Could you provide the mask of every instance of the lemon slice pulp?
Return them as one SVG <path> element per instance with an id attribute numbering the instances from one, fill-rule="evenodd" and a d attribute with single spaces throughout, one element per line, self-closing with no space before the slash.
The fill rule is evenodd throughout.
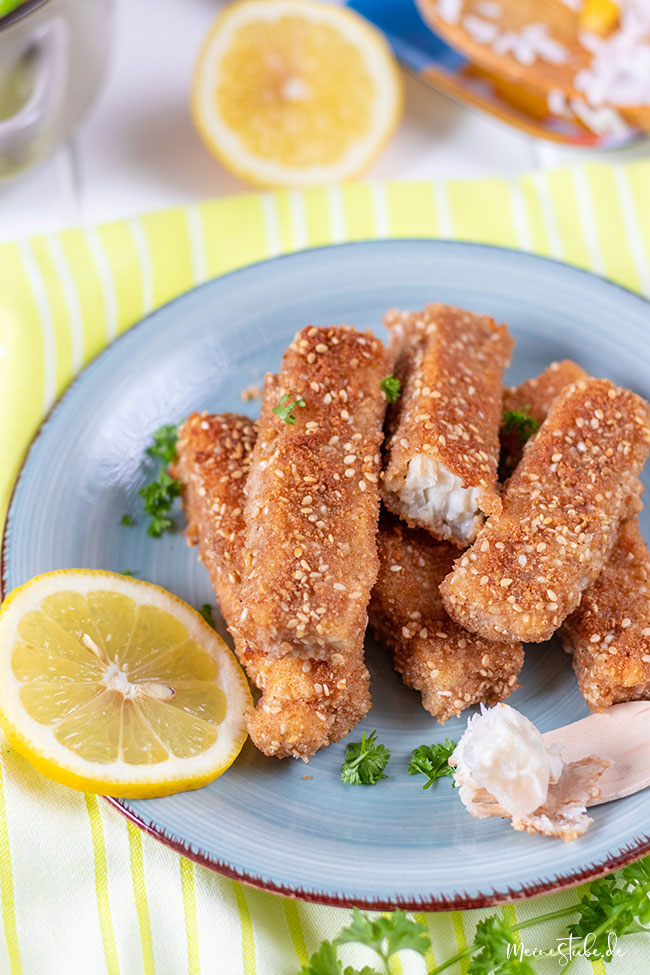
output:
<path id="1" fill-rule="evenodd" d="M 40 575 L 13 592 L 0 609 L 0 722 L 11 744 L 45 775 L 75 788 L 126 797 L 151 797 L 198 787 L 217 777 L 234 761 L 246 738 L 245 714 L 252 701 L 246 678 L 227 646 L 195 610 L 158 586 L 113 573 L 87 570 L 67 570 Z"/>
<path id="2" fill-rule="evenodd" d="M 371 164 L 395 128 L 401 111 L 402 91 L 401 78 L 383 36 L 356 13 L 341 7 L 304 0 L 242 0 L 232 5 L 217 19 L 203 46 L 196 65 L 192 98 L 193 117 L 206 144 L 225 165 L 243 178 L 260 185 L 303 185 L 327 182 L 356 175 Z"/>

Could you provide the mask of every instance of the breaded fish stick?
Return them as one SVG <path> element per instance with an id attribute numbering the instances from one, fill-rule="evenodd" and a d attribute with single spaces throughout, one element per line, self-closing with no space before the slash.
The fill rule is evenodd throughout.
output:
<path id="1" fill-rule="evenodd" d="M 615 546 L 598 578 L 584 593 L 577 609 L 565 620 L 560 632 L 565 649 L 573 655 L 573 665 L 581 692 L 591 710 L 601 711 L 616 703 L 650 697 L 650 555 L 641 534 L 637 516 L 632 516 L 622 523 Z M 553 364 L 539 376 L 504 392 L 504 409 L 523 410 L 542 423 L 552 401 L 562 388 L 584 374 L 580 367 L 569 361 Z M 506 461 L 513 470 L 522 454 L 521 438 L 514 435 L 505 441 L 502 433 L 502 447 L 507 453 Z M 639 507 L 638 495 L 634 492 L 629 506 L 634 513 Z"/>
<path id="2" fill-rule="evenodd" d="M 602 711 L 616 703 L 650 698 L 650 555 L 641 534 L 637 516 L 623 522 L 615 547 L 600 575 L 584 594 L 578 608 L 565 620 L 561 633 L 565 649 L 573 655 L 573 666 L 581 691 L 591 711 Z"/>
<path id="3" fill-rule="evenodd" d="M 358 654 L 362 648 L 367 619 L 367 605 L 378 569 L 375 540 L 379 509 L 380 451 L 386 400 L 379 384 L 391 370 L 391 361 L 384 345 L 369 332 L 362 333 L 344 326 L 323 328 L 309 327 L 298 333 L 284 355 L 280 374 L 266 376 L 257 438 L 246 487 L 246 606 L 237 625 L 248 644 L 277 659 L 288 654 L 314 659 L 331 657 L 333 653 Z M 293 409 L 294 422 L 287 423 L 275 411 L 286 397 L 306 403 Z"/>
<path id="4" fill-rule="evenodd" d="M 552 363 L 538 376 L 530 379 L 518 385 L 505 388 L 503 398 L 503 409 L 504 415 L 511 412 L 522 412 L 539 424 L 544 422 L 551 404 L 557 395 L 571 383 L 587 376 L 583 369 L 570 359 Z M 501 446 L 501 470 L 504 477 L 510 476 L 521 459 L 525 441 L 517 430 L 509 432 L 502 427 L 500 434 Z"/>
<path id="5" fill-rule="evenodd" d="M 452 544 L 434 539 L 424 530 L 410 528 L 394 516 L 384 512 L 380 519 L 378 542 L 380 569 L 369 607 L 370 626 L 377 638 L 393 649 L 395 666 L 405 684 L 421 692 L 423 706 L 442 723 L 475 703 L 497 704 L 518 687 L 517 676 L 523 664 L 522 645 L 489 642 L 463 629 L 448 616 L 442 604 L 439 585 L 450 569 L 459 552 Z"/>
<path id="6" fill-rule="evenodd" d="M 250 678 L 262 691 L 262 697 L 248 717 L 248 729 L 254 744 L 267 755 L 307 758 L 320 748 L 345 736 L 370 709 L 369 678 L 361 653 L 346 656 L 334 654 L 330 661 L 300 660 L 291 656 L 276 661 L 247 645 L 237 627 L 243 604 L 244 485 L 256 436 L 255 424 L 246 417 L 228 413 L 216 416 L 192 414 L 180 429 L 174 475 L 183 483 L 182 498 L 188 521 L 187 537 L 190 544 L 199 544 L 201 558 L 210 574 L 222 613 L 234 638 L 237 653 Z"/>
<path id="7" fill-rule="evenodd" d="M 462 625 L 490 640 L 538 642 L 548 639 L 577 606 L 584 590 L 595 581 L 614 547 L 620 524 L 627 512 L 650 447 L 650 406 L 635 393 L 619 388 L 608 380 L 588 378 L 572 383 L 554 400 L 547 418 L 535 437 L 525 446 L 523 458 L 504 489 L 502 513 L 489 519 L 469 551 L 463 554 L 441 586 L 445 608 Z"/>
<path id="8" fill-rule="evenodd" d="M 491 318 L 442 305 L 430 305 L 420 312 L 389 311 L 384 320 L 391 334 L 391 349 L 396 355 L 396 374 L 401 383 L 401 395 L 390 411 L 382 494 L 385 506 L 412 526 L 425 528 L 435 536 L 463 548 L 471 543 L 483 522 L 484 514 L 500 511 L 497 477 L 500 425 L 502 409 L 502 375 L 509 362 L 514 343 L 504 325 L 497 326 Z"/>

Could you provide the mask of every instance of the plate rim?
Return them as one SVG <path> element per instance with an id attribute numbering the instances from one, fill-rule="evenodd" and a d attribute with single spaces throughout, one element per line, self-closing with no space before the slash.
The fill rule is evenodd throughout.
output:
<path id="1" fill-rule="evenodd" d="M 342 894 L 282 884 L 236 868 L 226 861 L 193 847 L 183 838 L 144 818 L 127 805 L 128 800 L 104 796 L 104 800 L 131 822 L 169 848 L 198 864 L 228 878 L 270 893 L 318 904 L 347 908 L 356 906 L 368 910 L 391 910 L 398 908 L 415 911 L 444 911 L 477 909 L 526 899 L 571 888 L 606 875 L 650 853 L 650 835 L 643 834 L 629 841 L 616 852 L 608 852 L 602 860 L 589 863 L 584 867 L 515 887 L 472 895 L 465 893 L 417 898 L 396 896 L 391 899 L 354 898 Z M 46 413 L 30 441 L 20 461 L 8 499 L 0 549 L 0 604 L 8 594 L 7 575 L 9 538 L 13 527 L 13 511 L 18 490 L 33 451 L 55 414 L 86 376 L 121 341 L 166 309 L 220 280 L 255 271 L 262 267 L 328 251 L 369 245 L 380 248 L 386 245 L 406 244 L 481 249 L 497 253 L 504 252 L 516 260 L 529 264 L 547 263 L 571 275 L 578 274 L 608 289 L 614 288 L 645 308 L 650 316 L 650 299 L 603 275 L 553 257 L 511 247 L 467 240 L 420 237 L 384 237 L 344 241 L 289 251 L 246 264 L 210 278 L 182 292 L 141 317 L 101 349 L 64 388 Z"/>

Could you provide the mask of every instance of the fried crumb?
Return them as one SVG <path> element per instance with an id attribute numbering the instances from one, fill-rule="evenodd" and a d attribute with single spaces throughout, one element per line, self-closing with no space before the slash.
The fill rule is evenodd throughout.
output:
<path id="1" fill-rule="evenodd" d="M 245 403 L 259 399 L 261 395 L 261 388 L 259 384 L 252 384 L 241 391 L 240 394 L 241 400 Z"/>

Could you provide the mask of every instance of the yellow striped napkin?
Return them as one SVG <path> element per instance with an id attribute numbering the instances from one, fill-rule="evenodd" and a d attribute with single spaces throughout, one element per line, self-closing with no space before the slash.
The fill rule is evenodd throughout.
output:
<path id="1" fill-rule="evenodd" d="M 508 180 L 365 184 L 229 198 L 85 230 L 75 229 L 0 246 L 0 413 L 3 435 L 3 465 L 0 471 L 0 517 L 2 521 L 18 465 L 40 421 L 69 381 L 100 349 L 152 309 L 207 278 L 277 253 L 331 242 L 389 236 L 458 238 L 528 249 L 591 269 L 650 295 L 650 162 L 623 166 L 583 166 Z M 0 974 L 95 973 L 292 975 L 325 938 L 332 938 L 349 919 L 349 911 L 299 903 L 243 887 L 192 864 L 141 832 L 100 799 L 72 792 L 41 777 L 0 739 L 0 894 L 3 936 L 0 940 Z M 434 954 L 427 962 L 439 964 L 464 946 L 484 912 L 418 915 L 430 928 Z M 607 968 L 612 975 L 650 971 L 650 937 L 641 934 L 625 941 L 623 954 Z M 521 920 L 577 902 L 575 890 L 495 910 L 510 920 Z M 550 948 L 560 931 L 547 925 L 528 934 L 527 944 Z M 580 960 L 575 970 L 604 975 L 603 963 Z M 534 963 L 540 975 L 561 971 L 556 958 Z M 423 971 L 419 961 L 393 965 L 396 975 Z M 467 964 L 448 969 L 453 974 L 467 972 Z"/>

